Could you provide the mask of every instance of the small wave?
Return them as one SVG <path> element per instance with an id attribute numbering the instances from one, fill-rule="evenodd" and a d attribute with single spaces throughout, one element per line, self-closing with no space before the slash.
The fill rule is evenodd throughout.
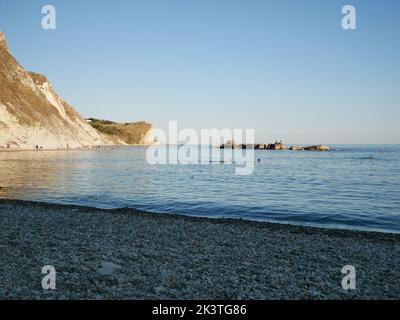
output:
<path id="1" fill-rule="evenodd" d="M 350 159 L 355 160 L 380 160 L 380 159 L 371 155 L 372 156 L 368 156 L 354 157 L 350 157 Z"/>

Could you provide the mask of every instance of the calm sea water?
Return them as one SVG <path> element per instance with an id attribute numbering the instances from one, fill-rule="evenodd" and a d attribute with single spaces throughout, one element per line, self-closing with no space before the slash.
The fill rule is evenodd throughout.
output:
<path id="1" fill-rule="evenodd" d="M 256 162 L 253 174 L 248 176 L 237 176 L 233 173 L 236 166 L 217 162 L 205 165 L 149 165 L 145 159 L 146 148 L 137 147 L 114 150 L 55 152 L 22 152 L 0 153 L 0 198 L 20 199 L 84 205 L 106 208 L 127 207 L 165 213 L 176 213 L 201 216 L 239 218 L 340 228 L 400 232 L 400 146 L 357 146 L 335 146 L 337 150 L 330 152 L 276 151 L 255 151 L 255 157 L 261 159 L 260 163 Z"/>

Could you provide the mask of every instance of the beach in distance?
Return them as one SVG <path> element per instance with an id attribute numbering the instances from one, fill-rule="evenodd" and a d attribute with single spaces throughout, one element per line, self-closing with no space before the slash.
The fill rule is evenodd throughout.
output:
<path id="1" fill-rule="evenodd" d="M 396 299 L 400 294 L 400 285 L 397 278 L 400 273 L 400 234 L 337 230 L 231 219 L 215 219 L 148 213 L 131 209 L 105 209 L 8 200 L 0 200 L 1 223 L 0 228 L 0 291 L 3 299 Z M 57 269 L 57 290 L 43 290 L 41 284 L 42 279 L 41 266 L 51 264 Z M 342 287 L 342 267 L 350 264 L 357 268 L 357 290 L 344 291 Z"/>

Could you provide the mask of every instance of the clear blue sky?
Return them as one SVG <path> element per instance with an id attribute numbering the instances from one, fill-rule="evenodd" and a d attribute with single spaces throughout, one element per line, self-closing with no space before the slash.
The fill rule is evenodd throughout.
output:
<path id="1" fill-rule="evenodd" d="M 143 0 L 109 1 L 45 0 L 0 0 L 0 29 L 5 32 L 12 53 L 26 69 L 47 75 L 60 95 L 74 106 L 82 115 L 121 121 L 148 120 L 158 127 L 165 128 L 169 120 L 178 120 L 180 127 L 203 128 L 255 128 L 256 140 L 265 142 L 281 139 L 289 143 L 400 143 L 400 0 L 281 0 L 277 1 L 259 0 Z M 47 32 L 41 28 L 41 7 L 47 4 L 53 4 L 57 10 L 57 30 Z M 341 28 L 341 7 L 346 4 L 353 4 L 357 10 L 357 31 L 346 31 Z"/>

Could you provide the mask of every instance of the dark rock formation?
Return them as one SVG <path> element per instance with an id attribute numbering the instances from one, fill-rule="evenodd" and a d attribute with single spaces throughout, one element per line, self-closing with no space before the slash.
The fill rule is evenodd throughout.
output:
<path id="1" fill-rule="evenodd" d="M 284 146 L 282 142 L 276 142 L 273 144 L 268 144 L 267 149 L 270 150 L 284 150 Z"/>

